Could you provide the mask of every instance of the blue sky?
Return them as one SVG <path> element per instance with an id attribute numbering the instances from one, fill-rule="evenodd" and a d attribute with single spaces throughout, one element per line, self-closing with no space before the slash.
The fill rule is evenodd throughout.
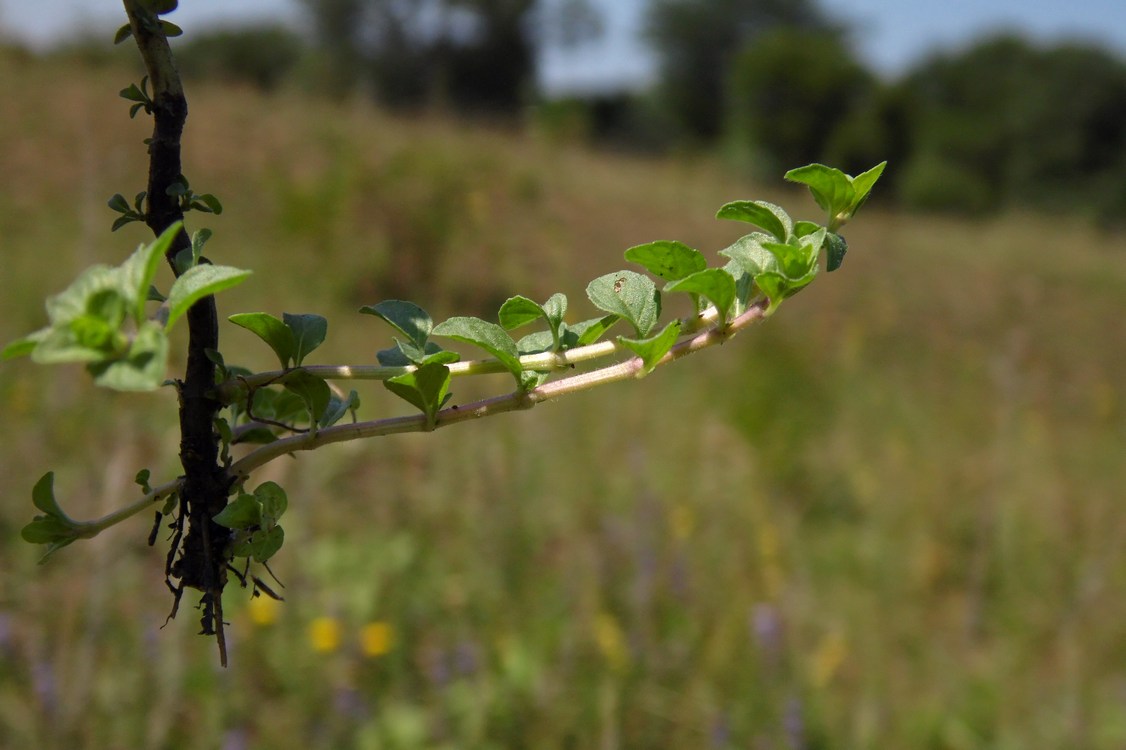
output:
<path id="1" fill-rule="evenodd" d="M 1126 0 L 877 0 L 821 0 L 828 13 L 850 22 L 859 54 L 874 70 L 891 77 L 934 49 L 960 46 L 983 34 L 1002 29 L 1013 29 L 1045 41 L 1079 38 L 1096 41 L 1126 58 Z M 645 0 L 590 0 L 605 13 L 606 34 L 598 43 L 547 55 L 540 66 L 545 84 L 554 89 L 580 87 L 610 87 L 644 79 L 651 71 L 651 57 L 635 35 Z M 41 45 L 80 28 L 115 28 L 122 15 L 120 3 L 113 0 L 0 0 L 0 32 Z M 279 15 L 292 20 L 300 18 L 294 0 L 182 0 L 172 19 L 190 32 L 193 27 Z"/>

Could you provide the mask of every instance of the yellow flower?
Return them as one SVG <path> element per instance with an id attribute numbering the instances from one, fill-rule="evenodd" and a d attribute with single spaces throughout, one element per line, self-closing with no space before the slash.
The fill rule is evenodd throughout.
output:
<path id="1" fill-rule="evenodd" d="M 613 615 L 606 613 L 601 613 L 595 618 L 594 629 L 594 639 L 600 651 L 614 669 L 623 667 L 627 658 L 626 645 L 621 628 L 617 620 Z"/>
<path id="2" fill-rule="evenodd" d="M 692 534 L 695 529 L 696 523 L 696 517 L 692 508 L 683 504 L 678 504 L 671 510 L 669 521 L 673 538 L 682 542 L 687 540 Z"/>
<path id="3" fill-rule="evenodd" d="M 840 632 L 833 631 L 824 635 L 814 653 L 809 667 L 811 680 L 816 688 L 824 688 L 838 672 L 848 655 L 848 645 L 844 637 Z"/>
<path id="4" fill-rule="evenodd" d="M 280 605 L 279 601 L 267 596 L 258 596 L 251 599 L 248 606 L 248 612 L 251 622 L 255 625 L 262 627 L 266 627 L 274 624 L 278 618 Z"/>
<path id="5" fill-rule="evenodd" d="M 332 653 L 339 647 L 341 638 L 341 627 L 339 621 L 334 618 L 325 616 L 314 619 L 310 624 L 308 630 L 308 638 L 313 649 L 320 653 Z"/>
<path id="6" fill-rule="evenodd" d="M 394 640 L 394 632 L 392 627 L 389 623 L 381 621 L 374 621 L 366 624 L 363 628 L 360 635 L 361 647 L 365 657 L 375 658 L 384 655 L 389 652 Z"/>

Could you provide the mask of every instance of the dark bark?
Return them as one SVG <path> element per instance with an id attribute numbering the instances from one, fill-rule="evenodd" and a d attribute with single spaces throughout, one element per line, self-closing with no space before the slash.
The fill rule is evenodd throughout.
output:
<path id="1" fill-rule="evenodd" d="M 173 616 L 184 588 L 201 590 L 201 632 L 217 638 L 222 664 L 226 663 L 221 597 L 226 582 L 228 530 L 211 520 L 226 505 L 230 483 L 219 460 L 219 437 L 213 426 L 221 404 L 212 397 L 215 367 L 207 355 L 207 349 L 218 350 L 218 320 L 214 298 L 209 296 L 192 305 L 186 316 L 189 333 L 187 364 L 184 379 L 177 381 L 181 436 L 180 457 L 185 477 L 179 497 L 179 529 L 186 518 L 187 532 L 174 534 L 167 574 L 179 580 L 173 587 L 176 598 Z M 125 8 L 153 87 L 153 135 L 149 145 L 149 170 L 146 223 L 157 236 L 184 217 L 179 197 L 168 193 L 168 189 L 182 179 L 181 138 L 189 108 L 165 37 L 157 18 L 133 0 L 125 0 Z M 175 271 L 174 259 L 179 252 L 190 248 L 190 238 L 182 228 L 165 256 Z"/>

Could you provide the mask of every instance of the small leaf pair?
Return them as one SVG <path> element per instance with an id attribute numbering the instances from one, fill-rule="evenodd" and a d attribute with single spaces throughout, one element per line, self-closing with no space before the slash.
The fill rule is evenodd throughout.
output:
<path id="1" fill-rule="evenodd" d="M 47 472 L 35 485 L 32 492 L 33 502 L 36 508 L 44 512 L 44 515 L 36 515 L 21 531 L 21 537 L 28 543 L 49 545 L 39 563 L 44 563 L 52 554 L 79 539 L 79 528 L 77 523 L 71 519 L 63 512 L 54 495 L 53 486 L 54 472 Z"/>
<path id="2" fill-rule="evenodd" d="M 281 320 L 271 314 L 263 312 L 234 314 L 228 317 L 229 321 L 252 332 L 269 345 L 277 357 L 282 368 L 300 367 L 306 356 L 322 344 L 327 335 L 327 319 L 322 316 L 314 314 L 296 314 L 284 313 Z M 209 268 L 205 265 L 197 268 Z"/>
<path id="3" fill-rule="evenodd" d="M 161 259 L 167 252 L 181 227 L 176 222 L 149 245 L 141 245 L 120 267 L 97 265 L 85 270 L 66 290 L 46 300 L 49 326 L 8 344 L 0 353 L 3 360 L 29 354 L 36 363 L 84 362 L 99 385 L 125 391 L 153 390 L 163 383 L 168 350 L 167 331 L 199 299 L 235 285 L 249 276 L 250 272 L 233 268 L 207 265 L 194 268 L 176 279 L 157 319 L 148 319 L 144 307 L 150 299 L 162 297 L 152 289 L 152 282 Z"/>
<path id="4" fill-rule="evenodd" d="M 251 557 L 263 564 L 280 549 L 284 541 L 284 532 L 278 521 L 287 509 L 288 502 L 285 490 L 271 480 L 258 486 L 252 494 L 242 492 L 213 517 L 214 522 L 233 531 L 230 554 L 235 557 Z"/>
<path id="5" fill-rule="evenodd" d="M 835 232 L 851 219 L 868 198 L 873 187 L 886 166 L 886 161 L 855 177 L 847 175 L 838 169 L 815 163 L 788 171 L 785 176 L 787 180 L 807 185 L 819 206 L 828 213 L 828 231 Z"/>

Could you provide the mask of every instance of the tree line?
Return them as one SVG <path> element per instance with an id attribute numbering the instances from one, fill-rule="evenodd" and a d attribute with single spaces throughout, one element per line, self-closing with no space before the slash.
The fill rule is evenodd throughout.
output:
<path id="1" fill-rule="evenodd" d="M 592 0 L 300 0 L 307 22 L 302 33 L 278 25 L 201 33 L 178 50 L 186 74 L 242 79 L 267 89 L 296 77 L 315 90 L 334 96 L 365 95 L 392 109 L 435 109 L 473 116 L 524 120 L 531 111 L 542 126 L 578 133 L 596 142 L 648 152 L 720 148 L 753 176 L 772 176 L 795 164 L 822 161 L 853 170 L 888 159 L 882 194 L 912 208 L 980 214 L 1006 207 L 1063 208 L 1113 222 L 1126 215 L 1126 61 L 1104 49 L 1084 43 L 1038 44 L 1016 35 L 993 35 L 960 50 L 933 54 L 893 81 L 881 79 L 858 58 L 849 42 L 849 26 L 827 16 L 814 0 L 648 0 L 644 33 L 658 61 L 656 82 L 647 89 L 550 98 L 537 89 L 537 59 L 545 46 L 581 43 L 599 35 L 600 19 Z"/>

